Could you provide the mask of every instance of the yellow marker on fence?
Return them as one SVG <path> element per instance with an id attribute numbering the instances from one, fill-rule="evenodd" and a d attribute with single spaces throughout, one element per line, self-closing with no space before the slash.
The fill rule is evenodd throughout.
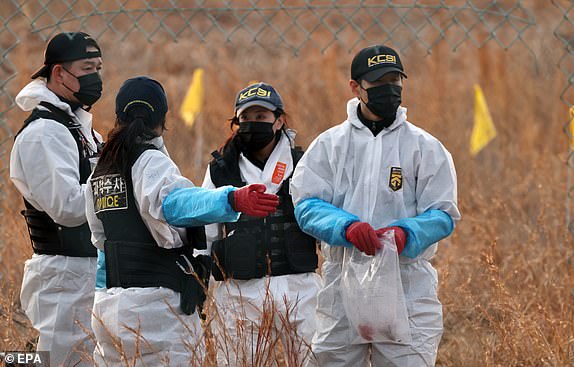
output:
<path id="1" fill-rule="evenodd" d="M 490 114 L 482 91 L 479 85 L 476 83 L 474 87 L 475 91 L 474 124 L 470 141 L 470 153 L 474 156 L 479 152 L 497 135 L 495 127 Z"/>
<path id="2" fill-rule="evenodd" d="M 184 100 L 180 109 L 180 115 L 188 127 L 192 127 L 196 119 L 202 108 L 204 95 L 203 84 L 203 79 L 204 69 L 199 68 L 194 70 L 191 82 Z"/>
<path id="3" fill-rule="evenodd" d="M 573 149 L 574 151 L 574 106 L 572 106 L 569 110 L 570 122 L 568 127 L 568 131 L 570 135 L 569 137 L 570 141 L 570 149 Z"/>

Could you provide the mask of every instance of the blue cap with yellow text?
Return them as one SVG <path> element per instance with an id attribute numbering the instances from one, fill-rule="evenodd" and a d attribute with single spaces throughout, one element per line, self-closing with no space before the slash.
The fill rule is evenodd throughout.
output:
<path id="1" fill-rule="evenodd" d="M 281 98 L 277 91 L 269 84 L 262 82 L 253 84 L 243 89 L 237 94 L 235 102 L 235 116 L 238 117 L 246 109 L 253 106 L 260 106 L 270 110 L 270 111 L 283 110 L 283 103 Z"/>

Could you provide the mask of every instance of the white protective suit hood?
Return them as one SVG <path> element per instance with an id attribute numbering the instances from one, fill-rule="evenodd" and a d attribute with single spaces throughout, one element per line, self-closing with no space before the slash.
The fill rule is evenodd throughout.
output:
<path id="1" fill-rule="evenodd" d="M 357 113 L 357 109 L 361 101 L 357 98 L 353 98 L 347 102 L 347 120 L 354 126 L 360 129 L 367 128 L 359 119 Z M 397 110 L 396 116 L 394 122 L 388 127 L 383 130 L 391 131 L 401 126 L 406 120 L 407 116 L 406 114 L 407 110 L 405 107 L 399 106 Z"/>
<path id="2" fill-rule="evenodd" d="M 47 83 L 44 78 L 40 78 L 34 80 L 24 87 L 18 94 L 15 99 L 17 105 L 24 111 L 30 111 L 37 107 L 42 101 L 48 102 L 60 109 L 68 113 L 73 118 L 77 120 L 69 105 L 59 99 L 57 95 L 47 87 Z"/>
<path id="3" fill-rule="evenodd" d="M 43 107 L 39 106 L 40 102 L 44 101 L 51 104 L 65 112 L 77 123 L 81 125 L 81 129 L 85 136 L 91 149 L 97 149 L 92 136 L 92 114 L 80 108 L 72 112 L 70 105 L 64 102 L 51 90 L 47 86 L 47 81 L 43 78 L 39 78 L 32 81 L 23 88 L 18 94 L 15 99 L 16 104 L 24 111 L 31 111 L 37 107 L 44 109 Z M 101 141 L 101 136 L 96 133 L 97 138 Z"/>

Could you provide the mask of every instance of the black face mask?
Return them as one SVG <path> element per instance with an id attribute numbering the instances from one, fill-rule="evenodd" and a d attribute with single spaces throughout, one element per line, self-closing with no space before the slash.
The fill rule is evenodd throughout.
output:
<path id="1" fill-rule="evenodd" d="M 238 131 L 238 135 L 241 142 L 246 151 L 253 152 L 259 151 L 273 141 L 277 134 L 273 130 L 273 123 L 269 122 L 245 121 L 240 123 Z"/>
<path id="2" fill-rule="evenodd" d="M 376 115 L 383 119 L 381 120 L 393 122 L 396 116 L 396 112 L 402 101 L 401 97 L 402 87 L 394 84 L 385 84 L 383 85 L 366 89 L 369 101 L 366 105 L 368 109 Z"/>
<path id="3" fill-rule="evenodd" d="M 66 69 L 62 68 L 77 79 L 80 85 L 80 88 L 78 92 L 74 92 L 74 96 L 84 105 L 91 106 L 101 97 L 103 86 L 102 80 L 99 73 L 97 72 L 80 76 L 78 77 L 73 74 Z M 71 90 L 69 87 L 64 84 L 65 87 Z"/>

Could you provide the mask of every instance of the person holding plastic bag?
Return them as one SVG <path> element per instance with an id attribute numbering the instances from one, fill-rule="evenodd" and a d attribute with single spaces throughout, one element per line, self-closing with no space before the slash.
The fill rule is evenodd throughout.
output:
<path id="1" fill-rule="evenodd" d="M 375 45 L 361 50 L 352 60 L 350 88 L 355 97 L 347 102 L 347 120 L 324 132 L 313 141 L 295 170 L 291 184 L 296 217 L 302 229 L 323 241 L 322 288 L 318 295 L 317 330 L 311 346 L 321 366 L 367 366 L 369 361 L 372 366 L 434 366 L 443 328 L 442 307 L 437 296 L 437 273 L 429 261 L 437 250 L 437 242 L 451 234 L 460 216 L 457 206 L 456 175 L 451 155 L 436 138 L 406 120 L 406 108 L 400 106 L 403 81 L 407 77 L 397 51 L 383 45 Z M 371 332 L 368 324 L 363 331 L 351 328 L 341 297 L 343 259 L 356 249 L 376 259 L 381 248 L 380 237 L 386 237 L 400 256 L 400 275 L 408 317 L 409 339 L 368 342 Z M 360 332 L 363 340 L 361 344 L 356 344 Z"/>
<path id="2" fill-rule="evenodd" d="M 264 193 L 265 185 L 251 185 L 241 189 L 227 186 L 212 190 L 195 187 L 191 181 L 181 175 L 177 167 L 169 157 L 162 140 L 168 108 L 166 93 L 160 83 L 148 77 L 141 76 L 125 80 L 116 97 L 116 125 L 111 131 L 98 163 L 88 182 L 86 193 L 86 212 L 94 245 L 105 253 L 98 263 L 98 286 L 103 289 L 96 293 L 93 309 L 92 326 L 97 342 L 93 357 L 97 366 L 150 365 L 202 365 L 204 350 L 199 316 L 197 310 L 205 298 L 204 287 L 199 280 L 208 277 L 202 261 L 192 255 L 194 248 L 206 248 L 203 225 L 218 221 L 234 222 L 242 212 L 255 216 L 265 216 L 274 211 L 279 199 L 274 195 Z M 193 227 L 184 229 L 175 227 Z"/>
<path id="3" fill-rule="evenodd" d="M 264 183 L 268 192 L 279 195 L 280 201 L 277 211 L 262 219 L 243 213 L 237 222 L 208 225 L 206 230 L 210 253 L 215 259 L 212 273 L 216 281 L 212 283 L 219 317 L 216 322 L 224 331 L 215 333 L 219 365 L 231 366 L 260 363 L 267 365 L 267 359 L 273 355 L 275 338 L 282 338 L 288 365 L 299 365 L 310 358 L 309 346 L 315 329 L 314 315 L 320 279 L 315 271 L 318 265 L 315 239 L 301 231 L 295 219 L 289 184 L 292 173 L 303 153 L 301 149 L 294 146 L 295 131 L 288 128 L 282 99 L 274 87 L 266 83 L 255 83 L 238 92 L 235 102 L 234 116 L 231 121 L 232 134 L 220 149 L 212 153 L 214 157 L 207 170 L 203 188 L 212 188 L 230 185 L 241 187 L 250 184 Z M 272 326 L 266 330 L 266 313 L 271 314 Z"/>

